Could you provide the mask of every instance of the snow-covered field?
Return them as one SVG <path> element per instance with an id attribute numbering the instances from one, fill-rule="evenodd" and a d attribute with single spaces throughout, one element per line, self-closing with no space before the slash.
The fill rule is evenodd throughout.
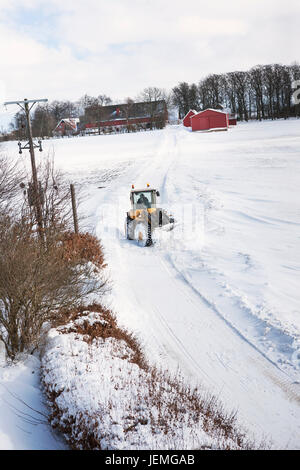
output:
<path id="1" fill-rule="evenodd" d="M 300 205 L 299 198 L 300 176 L 300 120 L 240 124 L 227 132 L 209 133 L 192 133 L 180 126 L 169 126 L 165 130 L 124 135 L 98 136 L 44 141 L 44 149 L 54 150 L 56 165 L 66 172 L 70 181 L 82 184 L 88 197 L 81 210 L 103 243 L 112 281 L 112 291 L 107 301 L 117 314 L 119 322 L 137 334 L 149 359 L 173 371 L 179 368 L 186 377 L 194 382 L 198 381 L 221 398 L 229 409 L 237 408 L 241 422 L 259 438 L 263 433 L 272 438 L 276 448 L 300 448 Z M 124 216 L 129 207 L 129 193 L 132 183 L 141 188 L 148 182 L 160 191 L 162 205 L 172 211 L 178 223 L 173 232 L 162 234 L 152 248 L 142 248 L 124 239 Z M 8 143 L 6 153 L 17 153 L 16 143 Z"/>

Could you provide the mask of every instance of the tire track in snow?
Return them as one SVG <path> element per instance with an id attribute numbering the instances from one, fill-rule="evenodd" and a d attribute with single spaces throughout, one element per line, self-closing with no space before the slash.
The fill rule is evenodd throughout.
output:
<path id="1" fill-rule="evenodd" d="M 118 283 L 125 283 L 119 291 L 119 309 L 124 309 L 124 315 L 139 316 L 136 330 L 142 342 L 149 341 L 148 350 L 156 357 L 158 348 L 163 364 L 169 365 L 174 358 L 184 373 L 192 374 L 214 393 L 220 394 L 226 405 L 238 407 L 245 422 L 251 424 L 252 428 L 262 432 L 277 431 L 276 439 L 281 445 L 287 435 L 286 440 L 291 439 L 292 445 L 297 446 L 296 434 L 299 430 L 300 417 L 294 406 L 290 405 L 290 400 L 298 403 L 298 391 L 282 371 L 258 350 L 224 319 L 221 312 L 216 312 L 208 300 L 200 296 L 198 291 L 192 287 L 188 279 L 184 280 L 181 271 L 172 266 L 168 258 L 168 252 L 161 252 L 152 247 L 146 251 L 130 242 L 117 240 L 110 247 L 111 252 L 118 251 L 117 259 L 113 257 L 117 270 L 122 270 Z M 139 172 L 139 166 L 135 164 L 134 173 L 143 187 L 147 181 L 161 190 L 162 198 L 167 197 L 171 187 L 169 179 L 170 170 L 175 166 L 178 155 L 178 143 L 174 129 L 167 129 L 162 143 L 146 168 Z M 128 191 L 126 178 L 121 178 L 117 191 Z M 143 276 L 149 281 L 149 285 L 143 281 Z M 270 392 L 274 398 L 270 402 Z"/>
<path id="2" fill-rule="evenodd" d="M 300 403 L 300 386 L 294 383 L 285 371 L 284 371 L 262 351 L 254 344 L 242 334 L 242 332 L 226 319 L 215 305 L 206 298 L 193 284 L 175 264 L 170 254 L 163 256 L 161 254 L 161 265 L 169 272 L 165 264 L 165 260 L 169 263 L 187 285 L 200 297 L 203 302 L 216 313 L 221 320 L 225 322 L 227 326 L 233 330 L 235 334 L 236 334 L 260 355 L 269 363 L 269 367 L 273 368 L 273 366 L 278 372 L 275 376 L 265 365 L 261 364 L 265 374 L 267 376 L 286 393 L 289 399 L 294 400 L 298 403 Z M 161 193 L 166 192 L 167 182 L 169 175 L 170 167 L 177 164 L 174 158 L 173 163 L 169 164 L 166 172 L 163 178 L 163 182 L 161 186 Z M 172 142 L 173 146 L 173 152 L 169 147 L 169 155 L 172 152 L 173 156 L 178 157 L 178 144 L 177 135 L 174 133 Z M 278 377 L 278 373 L 286 377 L 283 379 Z M 167 144 L 171 144 L 170 139 Z"/>
<path id="3" fill-rule="evenodd" d="M 170 325 L 165 319 L 162 313 L 160 313 L 159 309 L 155 308 L 156 314 L 164 326 L 164 327 L 172 337 L 176 343 L 180 351 L 181 351 L 188 361 L 192 362 L 194 368 L 200 372 L 202 376 L 205 376 L 216 388 L 216 383 L 206 372 L 199 364 L 199 362 L 190 354 L 182 341 L 179 337 L 171 327 Z M 155 255 L 157 258 L 158 263 L 160 263 L 163 269 L 168 272 L 170 282 L 173 284 L 173 289 L 178 292 L 178 285 L 176 285 L 173 278 L 170 274 L 169 271 L 165 265 L 163 259 L 159 256 Z M 179 289 L 181 293 L 185 296 L 189 303 L 194 303 L 191 299 L 186 296 L 182 289 Z"/>
<path id="4" fill-rule="evenodd" d="M 284 371 L 262 351 L 254 344 L 242 334 L 243 333 L 231 323 L 225 317 L 214 304 L 207 299 L 193 284 L 176 265 L 172 259 L 171 254 L 164 255 L 166 256 L 161 255 L 161 263 L 169 273 L 164 261 L 167 261 L 182 279 L 200 298 L 209 308 L 213 310 L 226 325 L 233 330 L 236 335 L 237 335 L 260 355 L 261 355 L 263 359 L 269 363 L 269 367 L 266 367 L 265 363 L 256 359 L 253 361 L 260 365 L 265 375 L 269 377 L 272 381 L 275 384 L 281 388 L 290 400 L 293 400 L 300 404 L 300 384 L 295 384 L 285 371 Z M 168 175 L 171 165 L 169 165 L 163 179 L 162 191 L 165 191 L 167 185 Z M 177 149 L 172 153 L 178 157 L 178 149 L 177 145 L 178 143 L 176 134 L 174 134 L 173 146 Z M 276 374 L 272 373 L 272 368 L 275 368 Z M 175 165 L 176 161 L 173 161 L 173 165 Z M 278 376 L 282 374 L 284 378 Z"/>
<path id="5" fill-rule="evenodd" d="M 240 331 L 226 319 L 214 304 L 206 298 L 204 294 L 200 292 L 198 288 L 193 285 L 192 281 L 187 278 L 182 271 L 177 268 L 170 255 L 166 255 L 165 259 L 166 259 L 186 284 L 207 306 L 209 308 L 214 311 L 223 322 L 238 336 L 262 357 L 266 361 L 263 361 L 253 357 L 252 361 L 258 365 L 262 369 L 264 374 L 268 377 L 285 392 L 288 398 L 295 401 L 300 404 L 300 389 L 299 385 L 294 383 L 287 373 L 283 370 L 265 354 L 243 335 L 241 331 Z M 282 379 L 280 375 L 286 376 Z M 271 369 L 276 368 L 276 372 Z M 268 367 L 266 366 L 266 362 L 268 363 Z"/>

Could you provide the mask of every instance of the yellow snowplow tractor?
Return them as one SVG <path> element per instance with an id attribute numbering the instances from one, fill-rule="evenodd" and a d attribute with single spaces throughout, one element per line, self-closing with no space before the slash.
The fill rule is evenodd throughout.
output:
<path id="1" fill-rule="evenodd" d="M 164 227 L 170 230 L 173 229 L 174 223 L 173 217 L 167 213 L 164 209 L 156 207 L 157 199 L 160 195 L 158 191 L 150 188 L 149 183 L 145 189 L 135 189 L 133 184 L 130 194 L 131 209 L 127 213 L 125 224 L 125 230 L 127 239 L 137 241 L 140 246 L 150 246 L 153 244 L 152 239 L 153 230 Z"/>

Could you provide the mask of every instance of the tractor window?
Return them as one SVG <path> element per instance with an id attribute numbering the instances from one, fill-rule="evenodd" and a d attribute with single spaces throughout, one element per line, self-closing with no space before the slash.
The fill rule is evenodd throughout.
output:
<path id="1" fill-rule="evenodd" d="M 146 192 L 144 192 L 140 191 L 142 192 L 133 193 L 133 201 L 134 205 L 143 208 L 150 208 L 153 203 L 152 198 L 152 194 L 150 191 Z"/>

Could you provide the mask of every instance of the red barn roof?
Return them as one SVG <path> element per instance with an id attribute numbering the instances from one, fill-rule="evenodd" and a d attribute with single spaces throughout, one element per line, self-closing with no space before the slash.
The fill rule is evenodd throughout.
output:
<path id="1" fill-rule="evenodd" d="M 54 129 L 54 131 L 60 131 L 66 129 L 64 128 L 68 128 L 74 131 L 78 130 L 77 129 L 77 125 L 79 122 L 79 118 L 63 118 L 65 119 L 61 119 Z"/>

